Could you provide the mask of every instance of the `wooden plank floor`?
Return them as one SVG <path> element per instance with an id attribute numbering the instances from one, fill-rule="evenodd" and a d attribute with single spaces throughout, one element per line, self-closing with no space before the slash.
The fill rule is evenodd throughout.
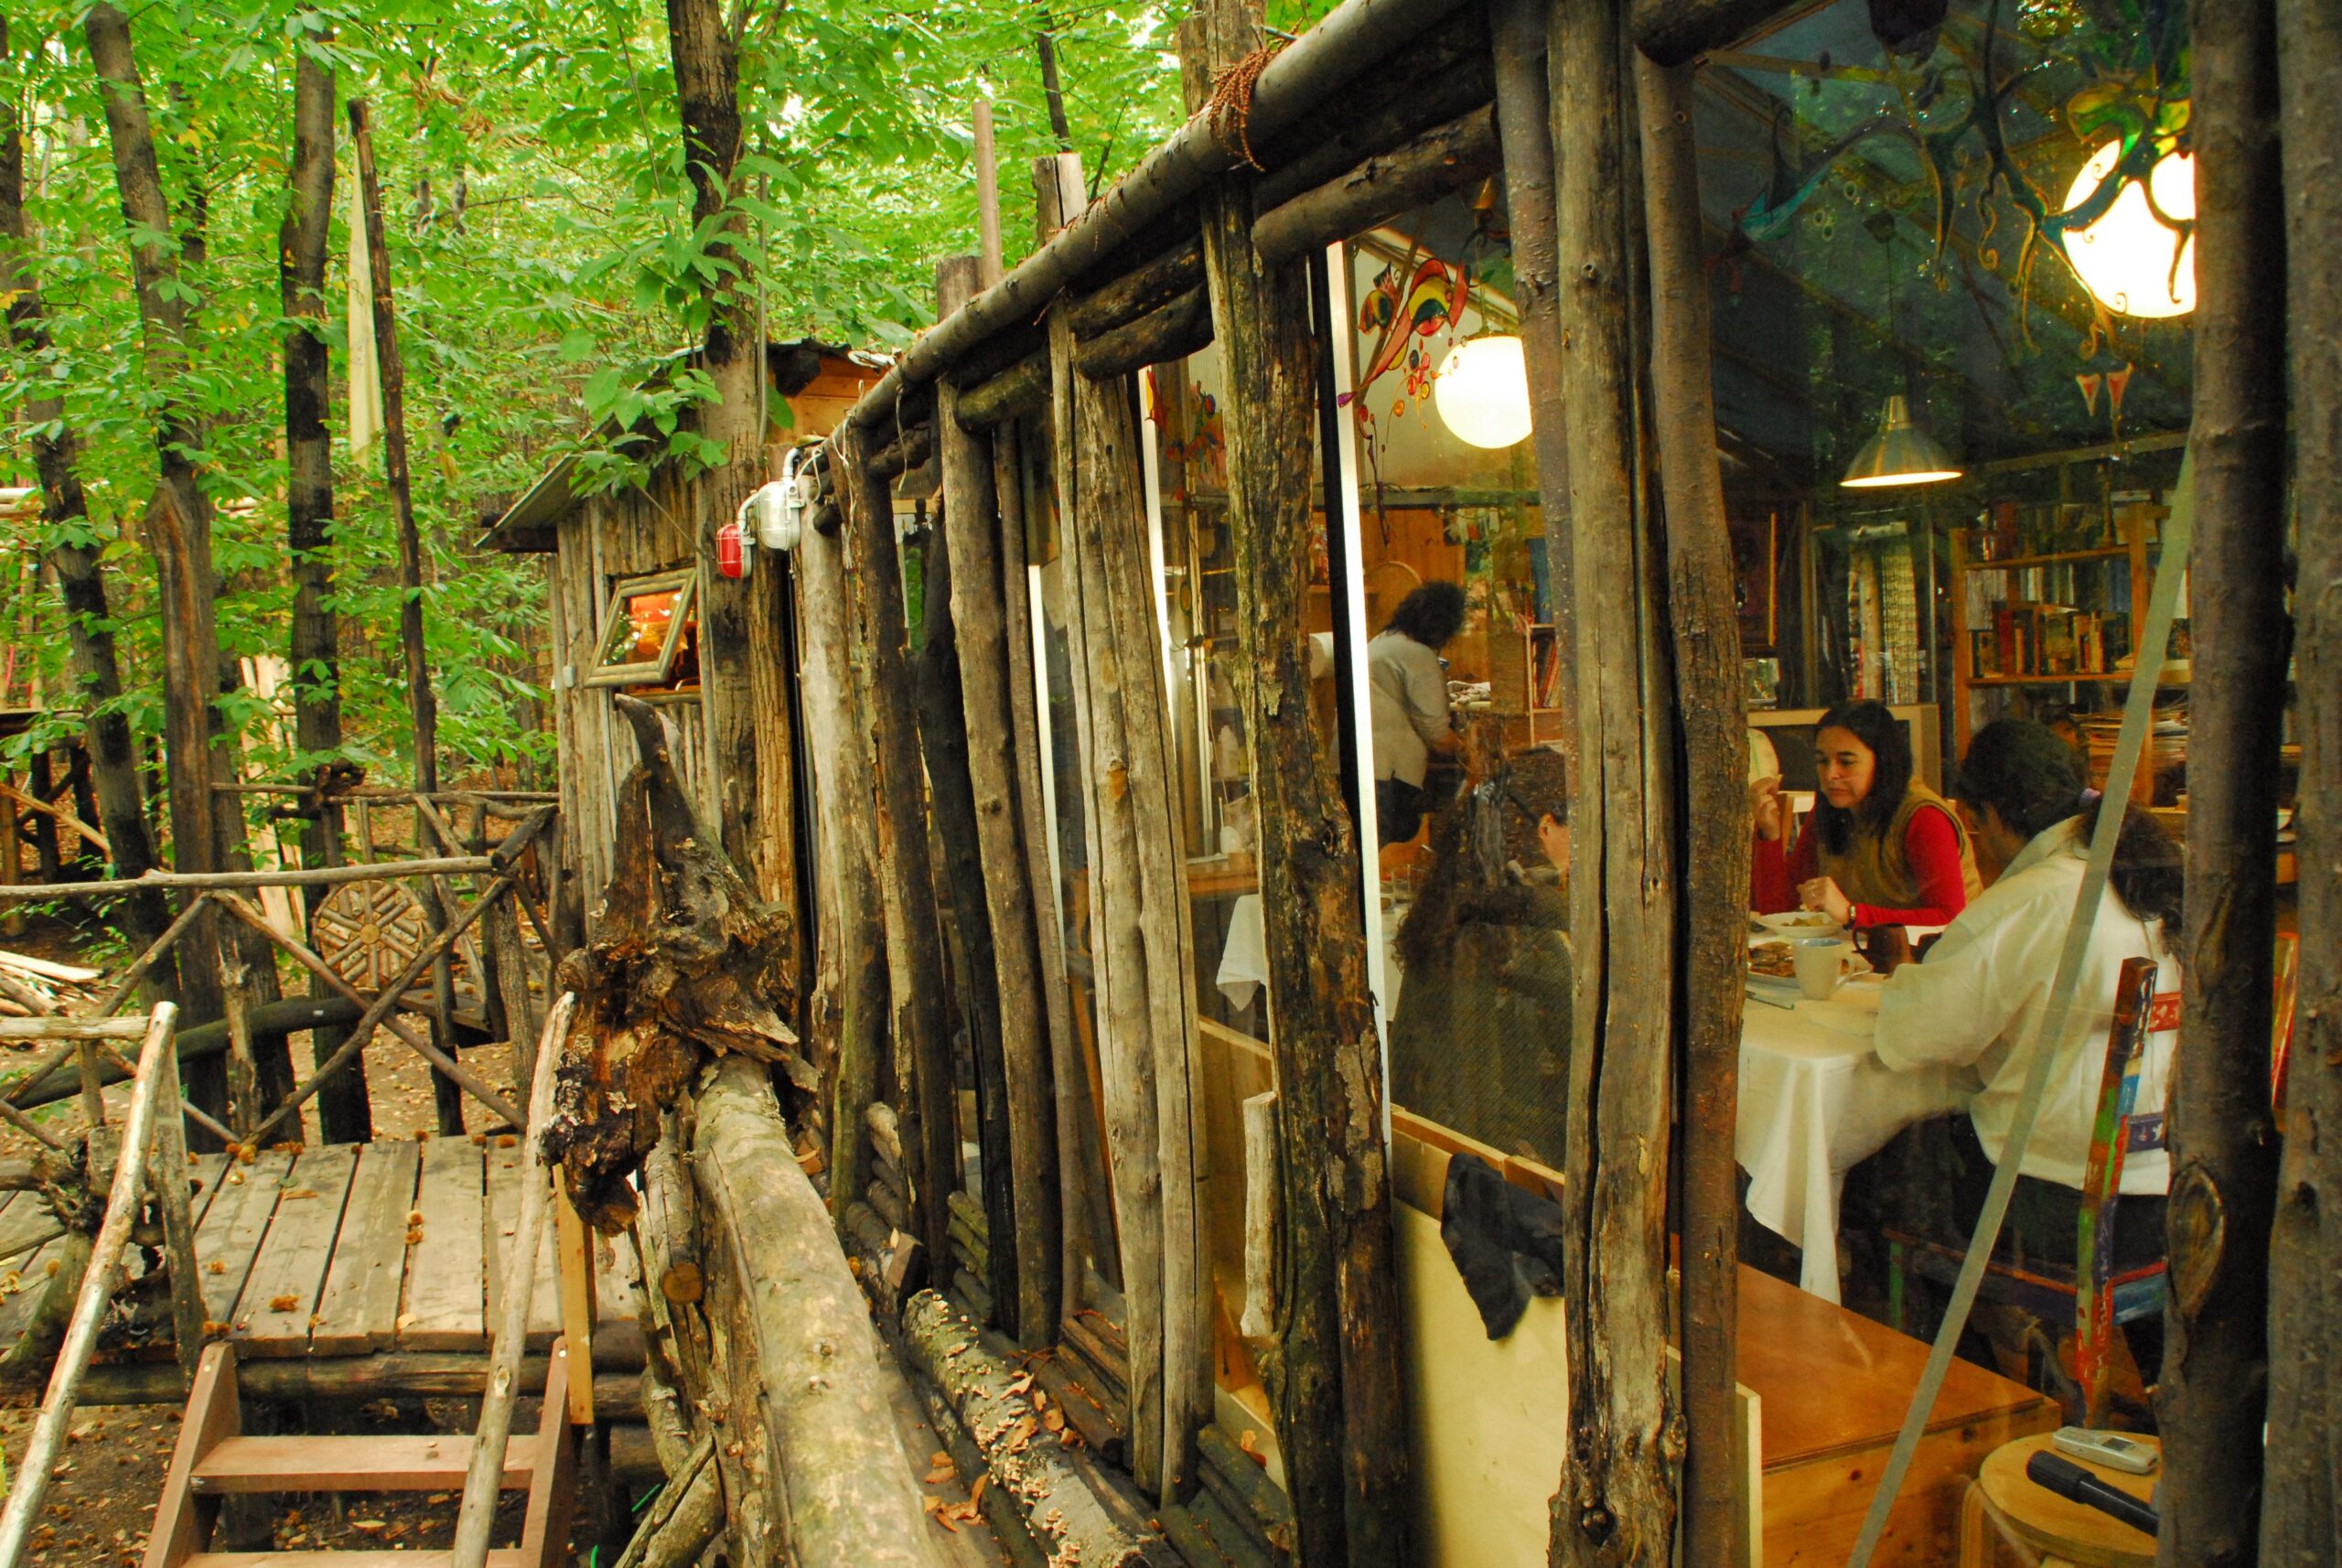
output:
<path id="1" fill-rule="evenodd" d="M 208 1318 L 250 1359 L 354 1356 L 386 1350 L 487 1351 L 489 1304 L 500 1296 L 504 1280 L 484 1265 L 503 1251 L 518 1213 L 519 1149 L 437 1137 L 419 1144 L 392 1142 L 268 1152 L 226 1171 L 216 1155 L 197 1162 L 197 1250 Z M 632 1320 L 635 1300 L 631 1241 L 596 1238 L 594 1243 L 601 1280 L 596 1323 L 606 1327 Z M 558 1323 L 550 1227 L 541 1262 L 546 1273 L 533 1297 L 545 1310 L 532 1314 L 531 1347 L 549 1346 Z M 0 1206 L 0 1237 L 18 1230 L 30 1194 Z M 47 1247 L 19 1264 L 27 1282 L 38 1278 Z"/>

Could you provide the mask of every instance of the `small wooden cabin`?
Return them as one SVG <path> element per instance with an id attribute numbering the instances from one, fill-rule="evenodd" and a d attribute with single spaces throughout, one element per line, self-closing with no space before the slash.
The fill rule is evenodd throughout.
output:
<path id="1" fill-rule="evenodd" d="M 609 879 L 615 789 L 637 758 L 627 726 L 615 721 L 610 696 L 620 690 L 660 704 L 681 737 L 677 764 L 710 820 L 719 819 L 722 785 L 706 723 L 708 687 L 698 655 L 698 609 L 714 561 L 698 544 L 729 519 L 704 515 L 717 505 L 704 475 L 686 476 L 671 462 L 654 468 L 648 484 L 611 493 L 580 495 L 575 487 L 578 460 L 572 455 L 555 463 L 486 532 L 485 548 L 551 556 L 548 597 L 565 865 L 582 914 Z M 768 388 L 780 443 L 823 436 L 882 371 L 884 363 L 806 338 L 767 345 Z M 750 703 L 792 703 L 794 678 L 787 572 L 751 553 Z M 791 874 L 790 783 L 795 767 L 789 723 L 769 727 L 770 757 L 760 735 L 757 789 L 777 794 L 780 808 L 757 813 L 768 829 L 751 839 L 752 871 L 766 897 L 778 896 Z"/>

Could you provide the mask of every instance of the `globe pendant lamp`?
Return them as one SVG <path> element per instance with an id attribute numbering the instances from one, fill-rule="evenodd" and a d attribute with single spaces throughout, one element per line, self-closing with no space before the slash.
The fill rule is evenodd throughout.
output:
<path id="1" fill-rule="evenodd" d="M 2196 307 L 2195 239 L 2165 220 L 2190 223 L 2196 216 L 2193 156 L 2171 151 L 2155 161 L 2144 181 L 2126 177 L 2107 209 L 2089 227 L 2064 233 L 2061 245 L 2080 281 L 2101 306 L 2118 314 L 2154 319 L 2188 315 Z M 2067 193 L 2066 209 L 2070 213 L 2100 191 L 2120 163 L 2124 147 L 2120 140 L 2105 144 L 2084 165 Z"/>
<path id="2" fill-rule="evenodd" d="M 1445 359 L 1433 382 L 1433 401 L 1443 423 L 1460 439 L 1473 446 L 1493 450 L 1512 446 L 1531 434 L 1531 422 L 1522 341 L 1517 335 L 1491 334 L 1458 343 Z"/>
<path id="3" fill-rule="evenodd" d="M 1944 482 L 1961 478 L 1962 471 L 1940 445 L 1911 420 L 1907 397 L 1896 393 L 1886 398 L 1878 430 L 1858 452 L 1841 480 L 1842 488 L 1859 489 L 1902 487 Z"/>

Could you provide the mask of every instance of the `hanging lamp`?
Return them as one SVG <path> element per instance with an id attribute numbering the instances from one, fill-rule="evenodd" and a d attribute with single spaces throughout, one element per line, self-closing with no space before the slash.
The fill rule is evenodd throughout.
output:
<path id="1" fill-rule="evenodd" d="M 1913 486 L 1943 482 L 1961 478 L 1963 471 L 1942 446 L 1911 419 L 1907 396 L 1897 393 L 1886 398 L 1877 431 L 1859 450 L 1840 482 L 1842 488 L 1860 489 Z"/>

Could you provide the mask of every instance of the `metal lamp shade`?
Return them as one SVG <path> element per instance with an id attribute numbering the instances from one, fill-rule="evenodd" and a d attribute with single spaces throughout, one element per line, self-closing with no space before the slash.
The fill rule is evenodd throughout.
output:
<path id="1" fill-rule="evenodd" d="M 1939 444 L 1912 422 L 1905 395 L 1897 394 L 1886 398 L 1878 430 L 1858 452 L 1841 481 L 1843 488 L 1883 488 L 1942 482 L 1961 478 L 1962 471 Z"/>

